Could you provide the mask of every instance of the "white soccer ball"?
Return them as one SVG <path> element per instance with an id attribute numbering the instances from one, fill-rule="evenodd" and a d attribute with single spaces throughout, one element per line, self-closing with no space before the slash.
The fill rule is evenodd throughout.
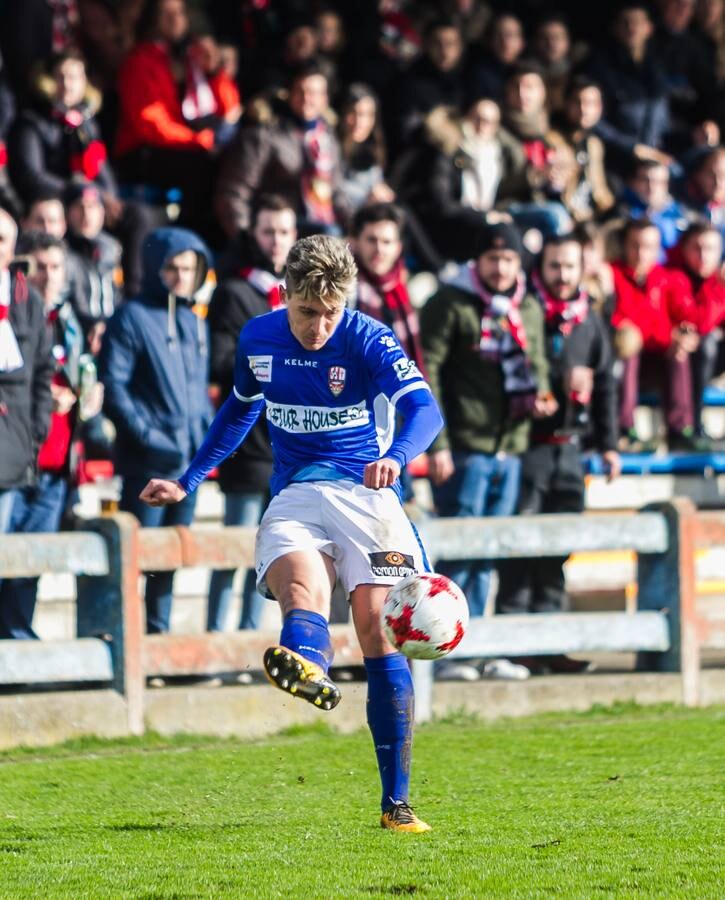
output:
<path id="1" fill-rule="evenodd" d="M 459 644 L 465 632 L 469 618 L 468 604 L 462 590 L 446 576 L 433 573 L 408 575 L 392 587 L 386 598 L 382 613 L 382 624 L 389 641 L 401 652 L 410 658 L 423 659 L 437 659 L 446 655 Z"/>

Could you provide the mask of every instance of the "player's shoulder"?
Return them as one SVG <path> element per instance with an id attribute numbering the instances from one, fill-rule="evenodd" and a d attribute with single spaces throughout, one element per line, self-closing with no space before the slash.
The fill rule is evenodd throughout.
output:
<path id="1" fill-rule="evenodd" d="M 345 317 L 346 327 L 349 335 L 360 350 L 367 351 L 374 349 L 382 349 L 397 346 L 398 342 L 392 331 L 387 325 L 368 315 L 357 310 L 347 310 Z"/>
<path id="2" fill-rule="evenodd" d="M 278 309 L 254 317 L 248 320 L 241 332 L 240 337 L 240 341 L 253 341 L 261 339 L 275 337 L 281 334 L 286 321 L 286 309 Z"/>

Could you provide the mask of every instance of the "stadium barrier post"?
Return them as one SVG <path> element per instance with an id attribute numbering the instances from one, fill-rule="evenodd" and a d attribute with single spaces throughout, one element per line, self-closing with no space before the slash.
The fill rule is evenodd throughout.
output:
<path id="1" fill-rule="evenodd" d="M 416 723 L 428 722 L 432 717 L 432 701 L 434 678 L 434 665 L 431 660 L 413 659 L 411 667 L 414 685 L 415 699 L 415 708 L 414 717 Z"/>
<path id="2" fill-rule="evenodd" d="M 666 520 L 668 533 L 668 548 L 662 554 L 639 554 L 637 567 L 638 593 L 638 610 L 665 610 L 670 627 L 670 649 L 660 653 L 647 652 L 638 654 L 637 669 L 647 671 L 679 671 L 682 676 L 683 703 L 691 707 L 699 703 L 699 643 L 697 631 L 695 580 L 695 538 L 696 512 L 694 504 L 688 498 L 676 498 L 671 502 L 649 506 L 644 509 L 660 512 Z"/>
<path id="3" fill-rule="evenodd" d="M 77 636 L 102 636 L 109 641 L 113 660 L 114 686 L 126 699 L 129 732 L 138 736 L 144 732 L 144 674 L 142 668 L 143 611 L 139 589 L 139 574 L 138 522 L 130 513 L 119 512 L 111 516 L 94 519 L 87 523 L 88 529 L 97 532 L 105 539 L 108 549 L 109 573 L 105 576 L 79 576 L 77 584 Z"/>

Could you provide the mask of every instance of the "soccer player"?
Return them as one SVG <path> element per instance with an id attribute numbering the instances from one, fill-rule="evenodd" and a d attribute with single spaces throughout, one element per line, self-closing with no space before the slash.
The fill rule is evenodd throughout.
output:
<path id="1" fill-rule="evenodd" d="M 424 550 L 401 505 L 398 478 L 406 463 L 428 447 L 442 426 L 440 411 L 415 363 L 407 359 L 391 329 L 345 306 L 354 289 L 356 267 L 350 250 L 341 239 L 318 235 L 297 241 L 287 256 L 285 307 L 249 321 L 242 331 L 237 350 L 233 390 L 219 411 L 200 450 L 179 480 L 151 479 L 140 498 L 154 506 L 177 502 L 195 489 L 210 470 L 236 449 L 265 408 L 274 457 L 270 504 L 260 524 L 255 548 L 258 589 L 280 602 L 283 619 L 280 643 L 263 654 L 266 674 L 277 687 L 324 710 L 335 708 L 341 693 L 328 676 L 333 654 L 327 623 L 332 589 L 338 577 L 350 596 L 353 618 L 368 677 L 367 710 L 382 782 L 382 827 L 416 834 L 430 829 L 409 807 L 408 789 L 413 721 L 413 686 L 407 660 L 393 649 L 381 629 L 381 611 L 389 587 L 400 578 L 427 568 Z M 396 414 L 404 420 L 394 437 Z"/>

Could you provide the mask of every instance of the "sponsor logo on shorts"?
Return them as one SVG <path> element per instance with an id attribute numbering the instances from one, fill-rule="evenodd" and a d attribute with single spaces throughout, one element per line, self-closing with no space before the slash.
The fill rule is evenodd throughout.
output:
<path id="1" fill-rule="evenodd" d="M 401 578 L 416 573 L 415 563 L 412 556 L 398 551 L 381 551 L 369 553 L 372 574 L 376 576 L 391 577 Z"/>
<path id="2" fill-rule="evenodd" d="M 336 408 L 289 405 L 266 401 L 266 417 L 271 424 L 290 433 L 315 433 L 362 427 L 368 425 L 371 417 L 365 401 L 349 406 Z"/>
<path id="3" fill-rule="evenodd" d="M 328 373 L 328 386 L 332 394 L 336 397 L 340 395 L 344 389 L 346 380 L 346 368 L 339 366 L 334 366 L 329 368 Z"/>
<path id="4" fill-rule="evenodd" d="M 417 378 L 423 378 L 414 361 L 402 358 L 393 363 L 393 367 L 399 381 L 405 381 Z"/>
<path id="5" fill-rule="evenodd" d="M 272 362 L 273 358 L 270 354 L 266 356 L 248 356 L 249 366 L 254 376 L 258 382 L 271 382 L 272 378 Z"/>

